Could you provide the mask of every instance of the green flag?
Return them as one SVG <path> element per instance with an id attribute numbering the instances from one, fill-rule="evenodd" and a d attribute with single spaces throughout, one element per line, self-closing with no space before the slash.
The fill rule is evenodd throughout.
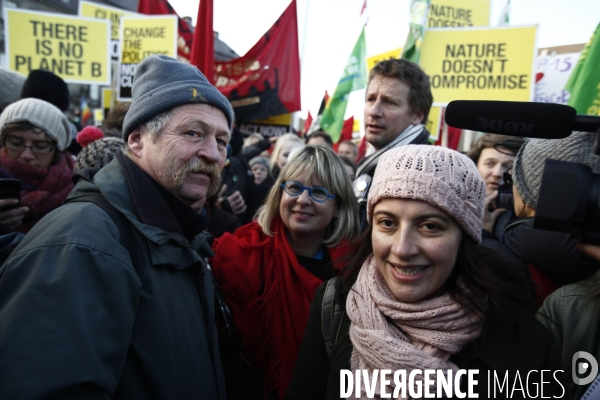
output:
<path id="1" fill-rule="evenodd" d="M 420 49 L 424 34 L 426 20 L 428 13 L 428 11 L 431 0 L 412 0 L 411 13 L 409 33 L 407 39 L 403 48 L 403 52 L 401 58 L 409 60 L 418 63 L 420 58 Z"/>
<path id="2" fill-rule="evenodd" d="M 578 114 L 585 114 L 589 115 L 600 116 L 600 68 L 598 67 L 600 58 L 600 23 L 591 38 L 585 46 L 577 64 L 564 88 L 571 93 L 568 104 L 576 109 Z"/>
<path id="3" fill-rule="evenodd" d="M 344 117 L 348 101 L 349 93 L 355 90 L 366 88 L 367 79 L 366 72 L 366 47 L 364 26 L 358 40 L 347 63 L 342 77 L 339 81 L 334 93 L 327 104 L 322 116 L 320 123 L 321 127 L 331 136 L 333 142 L 338 143 L 344 122 Z"/>
<path id="4" fill-rule="evenodd" d="M 497 26 L 507 26 L 509 25 L 510 13 L 510 0 L 507 0 L 507 2 L 502 12 Z"/>

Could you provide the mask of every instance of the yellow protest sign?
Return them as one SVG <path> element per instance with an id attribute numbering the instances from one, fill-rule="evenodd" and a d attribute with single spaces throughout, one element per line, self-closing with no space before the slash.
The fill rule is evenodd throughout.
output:
<path id="1" fill-rule="evenodd" d="M 121 31 L 120 35 L 122 47 L 119 60 L 119 77 L 118 81 L 119 85 L 118 98 L 119 101 L 131 101 L 131 89 L 133 78 L 137 64 L 150 55 L 159 54 L 170 56 L 175 58 L 177 50 L 177 35 L 178 23 L 177 16 L 173 15 L 162 15 L 160 16 L 128 17 L 122 17 L 121 22 Z"/>
<path id="2" fill-rule="evenodd" d="M 26 76 L 31 70 L 44 69 L 53 72 L 67 82 L 74 83 L 110 85 L 110 58 L 108 50 L 109 36 L 109 26 L 107 21 L 67 16 L 60 14 L 37 12 L 5 8 L 4 18 L 5 26 L 6 56 L 8 60 L 8 68 Z"/>
<path id="3" fill-rule="evenodd" d="M 466 27 L 489 26 L 490 4 L 490 0 L 432 0 L 429 9 L 427 21 L 427 28 Z"/>
<path id="4" fill-rule="evenodd" d="M 430 136 L 429 141 L 435 143 L 439 138 L 439 134 L 440 126 L 442 119 L 442 113 L 443 107 L 437 106 L 432 106 L 430 111 L 426 122 L 424 125 L 426 129 L 430 132 Z"/>
<path id="5" fill-rule="evenodd" d="M 257 120 L 252 121 L 251 123 L 261 124 L 268 125 L 285 125 L 290 126 L 291 122 L 291 118 L 292 114 L 288 113 L 284 114 L 282 114 L 268 117 L 268 118 Z"/>
<path id="6" fill-rule="evenodd" d="M 111 58 L 112 62 L 118 62 L 118 60 L 120 49 L 119 35 L 120 31 L 120 19 L 124 16 L 137 16 L 139 14 L 117 8 L 82 0 L 79 1 L 78 15 L 82 17 L 88 17 L 98 19 L 102 19 L 110 21 L 111 25 L 111 44 L 110 48 Z"/>
<path id="7" fill-rule="evenodd" d="M 116 94 L 112 88 L 108 87 L 103 87 L 105 88 L 101 88 L 101 104 L 105 118 L 110 110 L 110 109 L 120 103 L 116 99 Z"/>
<path id="8" fill-rule="evenodd" d="M 447 29 L 431 29 L 426 31 L 421 50 L 420 65 L 430 79 L 434 102 L 445 104 L 453 100 L 484 100 L 531 101 L 534 86 L 533 71 L 536 52 L 536 38 L 537 26 L 522 27 Z"/>
<path id="9" fill-rule="evenodd" d="M 398 48 L 393 50 L 373 56 L 369 57 L 367 57 L 367 70 L 369 71 L 379 62 L 385 60 L 397 58 L 400 58 L 402 52 L 402 48 Z"/>
<path id="10" fill-rule="evenodd" d="M 104 118 L 104 110 L 100 108 L 92 109 L 94 121 L 96 125 L 100 125 L 103 122 Z"/>

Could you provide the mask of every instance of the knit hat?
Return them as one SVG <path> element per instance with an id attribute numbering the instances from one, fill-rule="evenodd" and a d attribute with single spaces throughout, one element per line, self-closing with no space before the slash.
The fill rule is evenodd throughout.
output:
<path id="1" fill-rule="evenodd" d="M 220 93 L 216 87 L 209 83 L 205 76 L 195 66 L 180 62 L 173 58 L 162 55 L 153 55 L 144 59 L 137 67 L 134 77 L 134 81 L 132 89 L 132 102 L 123 122 L 123 140 L 127 142 L 129 134 L 140 125 L 157 115 L 180 105 L 200 103 L 209 104 L 219 108 L 224 114 L 231 129 L 232 122 L 232 108 L 226 97 Z"/>
<path id="2" fill-rule="evenodd" d="M 20 99 L 19 95 L 21 92 L 22 87 L 25 81 L 25 77 L 18 73 L 12 71 L 5 68 L 0 67 L 0 112 L 7 106 L 11 103 Z"/>
<path id="3" fill-rule="evenodd" d="M 565 139 L 528 139 L 517 154 L 513 164 L 512 177 L 515 188 L 525 204 L 536 209 L 540 190 L 542 177 L 546 159 L 550 159 L 584 164 L 592 168 L 593 172 L 600 172 L 600 156 L 594 155 L 594 148 L 597 133 L 574 132 Z"/>
<path id="4" fill-rule="evenodd" d="M 49 137 L 56 141 L 58 150 L 63 151 L 71 143 L 71 131 L 68 119 L 65 116 L 57 107 L 45 101 L 33 98 L 28 98 L 17 101 L 6 107 L 0 116 L 0 137 L 3 138 L 6 126 L 10 123 L 17 122 L 28 122 L 45 131 Z"/>
<path id="5" fill-rule="evenodd" d="M 454 219 L 463 230 L 477 243 L 481 242 L 482 221 L 484 213 L 485 191 L 485 184 L 472 160 L 456 151 L 441 147 L 426 145 L 405 145 L 386 151 L 378 162 L 368 196 L 367 211 L 367 219 L 371 224 L 374 206 L 382 199 L 392 198 L 420 200 L 441 209 Z"/>
<path id="6" fill-rule="evenodd" d="M 252 158 L 249 163 L 250 168 L 257 164 L 261 164 L 264 165 L 269 171 L 270 165 L 270 161 L 266 158 L 261 156 L 257 156 L 257 157 Z"/>
<path id="7" fill-rule="evenodd" d="M 32 70 L 29 74 L 23 85 L 21 93 L 21 98 L 37 98 L 48 102 L 54 105 L 62 111 L 66 111 L 69 107 L 70 103 L 70 96 L 68 87 L 64 80 L 50 71 L 42 70 Z"/>
<path id="8" fill-rule="evenodd" d="M 78 153 L 74 171 L 77 171 L 86 168 L 101 168 L 110 162 L 115 156 L 116 152 L 120 151 L 124 148 L 125 143 L 121 138 L 109 137 L 105 137 L 94 141 L 85 147 Z"/>

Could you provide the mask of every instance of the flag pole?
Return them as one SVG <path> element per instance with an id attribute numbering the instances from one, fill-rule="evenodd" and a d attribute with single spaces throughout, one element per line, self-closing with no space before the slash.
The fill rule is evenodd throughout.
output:
<path id="1" fill-rule="evenodd" d="M 305 12 L 304 17 L 304 25 L 303 40 L 301 52 L 300 57 L 300 71 L 301 83 L 302 81 L 304 63 L 304 59 L 306 46 L 306 41 L 308 29 L 308 22 L 309 8 L 310 0 L 306 0 Z M 302 130 L 299 123 L 300 119 L 300 115 L 301 111 L 297 111 L 292 113 L 291 124 L 292 124 L 291 129 L 298 127 L 299 132 Z"/>

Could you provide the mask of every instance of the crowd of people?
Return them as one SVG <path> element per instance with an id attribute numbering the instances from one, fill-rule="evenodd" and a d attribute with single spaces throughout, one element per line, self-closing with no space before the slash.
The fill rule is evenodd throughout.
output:
<path id="1" fill-rule="evenodd" d="M 324 130 L 315 130 L 307 138 L 292 132 L 268 139 L 257 134 L 245 138 L 238 128 L 232 106 L 197 68 L 165 56 L 150 56 L 140 63 L 135 74 L 131 101 L 113 107 L 101 127 L 87 127 L 77 133 L 64 113 L 66 84 L 48 71 L 33 71 L 24 82 L 20 99 L 4 100 L 0 120 L 0 179 L 19 183 L 21 189 L 0 198 L 0 389 L 1 399 L 75 398 L 156 399 L 339 399 L 344 370 L 372 379 L 377 398 L 400 389 L 398 382 L 377 377 L 378 371 L 436 371 L 444 380 L 461 370 L 478 370 L 477 380 L 468 395 L 486 399 L 497 375 L 510 384 L 494 398 L 535 398 L 539 395 L 568 399 L 600 398 L 600 382 L 574 380 L 579 370 L 572 358 L 583 351 L 599 360 L 600 247 L 576 241 L 571 234 L 534 229 L 545 161 L 549 159 L 580 163 L 600 173 L 600 158 L 593 153 L 597 134 L 576 132 L 564 139 L 533 139 L 482 133 L 466 154 L 430 144 L 425 124 L 433 101 L 428 77 L 418 65 L 403 59 L 382 60 L 371 70 L 365 96 L 364 131 L 371 151 L 361 159 L 355 141 L 334 142 Z M 467 391 L 468 380 L 458 380 L 448 398 Z M 41 80 L 53 83 L 50 93 L 36 92 Z M 409 389 L 433 384 L 420 375 Z M 358 390 L 355 398 L 368 398 Z"/>

